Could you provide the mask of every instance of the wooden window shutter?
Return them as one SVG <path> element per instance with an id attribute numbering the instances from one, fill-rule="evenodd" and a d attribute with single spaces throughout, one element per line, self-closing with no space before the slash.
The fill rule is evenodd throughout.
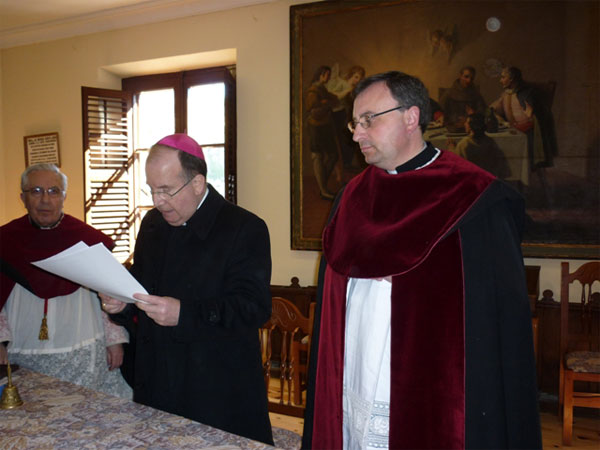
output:
<path id="1" fill-rule="evenodd" d="M 225 164 L 226 186 L 226 198 L 237 205 L 237 141 L 236 104 L 237 100 L 236 89 L 236 81 L 230 70 L 224 70 L 224 80 L 226 88 L 226 104 L 225 111 L 226 117 L 225 122 L 226 126 L 225 135 L 226 159 Z"/>
<path id="2" fill-rule="evenodd" d="M 224 143 L 225 155 L 224 167 L 225 171 L 225 190 L 224 194 L 225 198 L 233 203 L 237 204 L 237 152 L 236 91 L 235 66 L 223 67 L 210 68 L 193 70 L 184 72 L 182 93 L 187 94 L 187 89 L 192 86 L 215 83 L 224 83 L 225 87 L 225 141 Z M 186 115 L 183 121 L 184 125 L 188 123 L 187 110 L 184 108 Z M 182 101 L 182 105 L 187 103 L 187 97 Z"/>
<path id="3" fill-rule="evenodd" d="M 131 131 L 132 93 L 121 91 L 86 87 L 82 87 L 82 104 L 85 187 L 85 222 L 109 236 L 117 243 L 113 253 L 122 263 L 131 263 L 134 243 L 133 192 L 133 150 Z"/>

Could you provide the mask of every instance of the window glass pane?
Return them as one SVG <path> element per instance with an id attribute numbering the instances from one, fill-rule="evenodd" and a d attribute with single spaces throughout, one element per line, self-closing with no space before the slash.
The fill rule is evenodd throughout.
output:
<path id="1" fill-rule="evenodd" d="M 225 141 L 225 87 L 224 83 L 216 83 L 194 86 L 188 89 L 188 102 L 187 106 L 188 118 L 187 130 L 189 135 L 193 137 L 200 145 L 215 144 L 223 144 Z"/>
<path id="2" fill-rule="evenodd" d="M 136 140 L 136 148 L 149 148 L 160 139 L 175 132 L 174 93 L 174 89 L 163 89 L 165 90 L 144 91 L 139 94 L 138 103 L 138 114 Z"/>
<path id="3" fill-rule="evenodd" d="M 147 185 L 146 181 L 145 166 L 149 150 L 143 149 L 141 150 L 136 150 L 137 156 L 135 167 L 136 169 L 136 179 L 137 187 L 136 192 L 137 198 L 136 205 L 144 207 L 149 207 L 153 206 L 153 201 L 150 194 L 150 189 Z"/>
<path id="4" fill-rule="evenodd" d="M 223 146 L 204 146 L 203 151 L 207 165 L 207 180 L 221 195 L 225 196 L 225 155 Z"/>

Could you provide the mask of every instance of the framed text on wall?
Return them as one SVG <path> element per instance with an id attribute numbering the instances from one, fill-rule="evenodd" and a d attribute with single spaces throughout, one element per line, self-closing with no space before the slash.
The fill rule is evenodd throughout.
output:
<path id="1" fill-rule="evenodd" d="M 58 133 L 57 132 L 48 133 L 28 136 L 24 136 L 25 158 L 26 167 L 34 164 L 43 163 L 50 163 L 60 167 L 60 159 Z"/>

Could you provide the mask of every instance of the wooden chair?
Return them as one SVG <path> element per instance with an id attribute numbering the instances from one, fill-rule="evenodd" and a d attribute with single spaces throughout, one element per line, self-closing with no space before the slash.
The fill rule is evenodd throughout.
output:
<path id="1" fill-rule="evenodd" d="M 259 331 L 263 358 L 263 370 L 266 388 L 268 392 L 272 373 L 275 372 L 274 362 L 279 364 L 279 390 L 280 394 L 278 402 L 269 401 L 269 411 L 300 417 L 303 417 L 305 405 L 302 400 L 302 392 L 306 387 L 307 367 L 309 359 L 310 342 L 314 319 L 314 312 L 315 302 L 310 305 L 308 317 L 304 316 L 292 302 L 282 297 L 272 297 L 272 316 Z"/>
<path id="2" fill-rule="evenodd" d="M 536 363 L 536 365 L 538 360 L 539 336 L 539 318 L 537 317 L 532 317 L 532 328 L 533 336 L 534 350 L 534 354 Z"/>
<path id="3" fill-rule="evenodd" d="M 559 408 L 562 413 L 563 427 L 563 445 L 570 446 L 572 442 L 573 406 L 600 408 L 600 393 L 594 392 L 575 391 L 574 382 L 589 382 L 600 383 L 600 343 L 591 337 L 597 332 L 593 328 L 598 327 L 597 312 L 592 311 L 593 298 L 599 297 L 599 293 L 592 294 L 592 286 L 595 281 L 600 281 L 600 261 L 586 263 L 572 273 L 569 273 L 569 263 L 563 262 L 561 266 L 560 325 L 560 339 Z M 569 287 L 575 280 L 581 284 L 581 305 L 572 305 L 571 309 L 578 307 L 579 317 L 574 317 L 569 322 Z M 596 314 L 594 320 L 592 314 Z"/>
<path id="4" fill-rule="evenodd" d="M 292 276 L 290 285 L 271 285 L 270 288 L 272 297 L 282 297 L 287 299 L 297 306 L 300 311 L 303 315 L 308 317 L 309 313 L 310 304 L 316 302 L 317 292 L 317 286 L 301 286 L 299 283 L 299 278 L 295 276 Z"/>

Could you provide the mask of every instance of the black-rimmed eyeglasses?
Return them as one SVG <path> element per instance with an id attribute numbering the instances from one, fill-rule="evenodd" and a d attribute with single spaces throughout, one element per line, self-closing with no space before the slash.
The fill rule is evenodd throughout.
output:
<path id="1" fill-rule="evenodd" d="M 150 190 L 149 194 L 151 197 L 163 200 L 168 200 L 174 197 L 175 196 L 187 186 L 193 179 L 194 178 L 191 178 L 182 186 L 174 192 L 170 193 L 166 191 L 154 191 Z"/>
<path id="2" fill-rule="evenodd" d="M 371 125 L 372 119 L 385 114 L 396 110 L 405 109 L 405 106 L 398 106 L 391 109 L 386 110 L 382 112 L 364 115 L 360 117 L 358 121 L 351 120 L 353 121 L 348 122 L 347 126 L 351 133 L 355 132 L 357 125 L 361 125 L 363 129 L 368 129 Z"/>
<path id="3" fill-rule="evenodd" d="M 64 191 L 60 188 L 55 186 L 45 189 L 39 186 L 28 189 L 22 190 L 23 193 L 27 193 L 33 197 L 38 198 L 42 198 L 45 192 L 50 198 L 56 198 L 63 195 Z"/>

